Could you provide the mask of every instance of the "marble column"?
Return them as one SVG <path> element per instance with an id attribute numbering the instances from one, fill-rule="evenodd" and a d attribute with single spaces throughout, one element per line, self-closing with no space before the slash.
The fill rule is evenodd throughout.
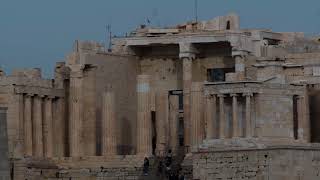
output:
<path id="1" fill-rule="evenodd" d="M 219 99 L 219 112 L 220 110 L 219 115 L 219 137 L 220 139 L 224 139 L 226 136 L 226 123 L 224 107 L 224 101 L 225 95 L 221 94 L 218 95 Z"/>
<path id="2" fill-rule="evenodd" d="M 187 57 L 183 57 L 185 58 L 182 58 L 183 68 L 183 100 L 184 120 L 184 144 L 186 148 L 185 151 L 189 153 L 189 149 L 191 141 L 191 136 L 190 131 L 191 127 L 190 120 L 190 91 L 192 80 L 192 59 Z"/>
<path id="3" fill-rule="evenodd" d="M 43 125 L 43 97 L 38 95 L 36 95 L 35 97 L 34 95 L 33 114 L 33 155 L 36 157 L 43 157 L 44 153 L 43 148 Z"/>
<path id="4" fill-rule="evenodd" d="M 216 112 L 217 114 L 216 103 L 216 95 L 208 95 L 206 99 L 206 122 L 207 126 L 206 135 L 206 139 L 213 139 L 217 138 L 216 134 L 217 134 L 216 130 L 217 125 Z"/>
<path id="5" fill-rule="evenodd" d="M 168 120 L 168 92 L 164 91 L 158 91 L 160 92 L 156 92 L 155 105 L 156 103 L 156 129 L 157 135 L 156 150 L 156 154 L 160 156 L 164 156 L 165 154 L 166 149 L 168 146 L 168 135 L 169 131 Z"/>
<path id="6" fill-rule="evenodd" d="M 196 48 L 190 43 L 180 43 L 179 46 L 179 57 L 182 61 L 183 79 L 183 96 L 184 124 L 184 139 L 185 153 L 190 153 L 190 149 L 189 149 L 191 141 L 191 134 L 190 129 L 191 131 L 190 112 L 190 91 L 192 80 L 192 63 L 193 59 L 195 59 L 196 52 Z"/>
<path id="7" fill-rule="evenodd" d="M 240 126 L 238 119 L 238 109 L 237 94 L 232 94 L 230 95 L 232 98 L 232 126 L 233 128 L 232 132 L 232 136 L 236 138 L 239 137 L 240 133 L 239 134 L 240 130 L 239 126 Z"/>
<path id="8" fill-rule="evenodd" d="M 24 147 L 25 153 L 24 151 L 25 156 L 32 156 L 33 154 L 33 149 L 32 144 L 33 146 L 33 141 L 32 120 L 32 99 L 33 95 L 27 94 L 24 99 Z"/>
<path id="9" fill-rule="evenodd" d="M 117 154 L 117 150 L 116 131 L 117 127 L 116 126 L 115 102 L 115 96 L 113 92 L 105 92 L 103 95 L 102 119 L 102 155 L 105 156 L 112 156 Z"/>
<path id="10" fill-rule="evenodd" d="M 83 97 L 82 99 L 83 93 L 82 94 L 83 74 L 83 70 L 80 66 L 76 66 L 71 68 L 72 70 L 70 80 L 70 89 L 69 116 L 70 114 L 69 123 L 69 143 L 70 147 L 69 149 L 71 158 L 72 157 L 78 157 L 82 155 L 82 146 L 80 138 L 81 138 L 81 130 L 83 118 L 83 113 L 82 115 L 83 109 L 82 104 Z"/>
<path id="11" fill-rule="evenodd" d="M 197 82 L 193 82 L 195 83 L 192 83 L 191 92 L 191 129 L 192 145 L 193 147 L 197 146 L 201 143 L 203 139 L 202 134 L 202 128 L 201 124 L 203 117 L 203 108 L 202 104 L 203 98 L 202 99 L 203 92 L 202 87 L 202 83 Z"/>
<path id="12" fill-rule="evenodd" d="M 140 155 L 146 156 L 150 156 L 152 153 L 152 131 L 151 122 L 150 99 L 150 76 L 148 75 L 138 75 L 137 78 L 137 129 L 138 134 L 137 141 L 137 153 Z"/>
<path id="13" fill-rule="evenodd" d="M 54 157 L 53 156 L 53 105 L 52 105 L 54 97 L 51 97 L 47 96 L 44 100 L 44 105 L 45 109 L 44 113 L 43 130 L 44 149 L 44 156 L 48 158 Z"/>
<path id="14" fill-rule="evenodd" d="M 68 129 L 67 131 L 68 125 L 65 123 L 68 122 L 68 117 L 66 117 L 70 114 L 68 112 L 68 108 L 65 101 L 66 99 L 63 97 L 59 97 L 53 101 L 53 120 L 54 118 L 53 125 L 53 130 L 54 134 L 53 139 L 54 148 L 53 146 L 54 157 L 65 157 L 67 156 L 66 152 L 69 147 L 68 146 L 67 142 L 68 134 Z M 55 132 L 60 132 L 58 133 Z"/>
<path id="15" fill-rule="evenodd" d="M 170 130 L 170 134 L 169 143 L 173 153 L 176 154 L 179 146 L 179 137 L 178 133 L 179 129 L 179 121 L 178 116 L 179 112 L 179 96 L 175 95 L 170 95 L 169 98 L 169 116 Z"/>
<path id="16" fill-rule="evenodd" d="M 251 93 L 244 93 L 244 95 L 246 99 L 245 115 L 246 123 L 245 122 L 246 126 L 246 132 L 245 130 L 246 134 L 245 137 L 247 138 L 251 138 L 253 133 L 252 123 L 251 116 L 251 97 L 254 95 Z"/>
<path id="17" fill-rule="evenodd" d="M 303 135 L 306 142 L 311 142 L 311 129 L 310 124 L 311 126 L 310 121 L 309 102 L 310 102 L 309 98 L 309 94 L 307 90 L 305 90 L 304 96 L 304 100 L 302 101 L 304 114 L 303 113 L 304 121 L 303 126 L 304 128 Z"/>
<path id="18" fill-rule="evenodd" d="M 305 113 L 305 109 L 304 107 L 305 105 L 304 100 L 305 102 L 305 97 L 303 96 L 298 96 L 297 103 L 298 119 L 298 140 L 302 140 L 301 141 L 305 140 L 304 137 L 304 133 L 305 115 L 304 117 Z"/>

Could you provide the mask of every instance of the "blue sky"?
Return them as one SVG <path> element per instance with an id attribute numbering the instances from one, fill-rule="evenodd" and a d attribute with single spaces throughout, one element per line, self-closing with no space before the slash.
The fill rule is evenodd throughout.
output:
<path id="1" fill-rule="evenodd" d="M 38 67 L 42 68 L 44 77 L 51 77 L 53 72 L 53 68 L 56 61 L 61 61 L 72 49 L 72 45 L 75 39 L 86 40 L 95 40 L 101 42 L 105 42 L 105 28 L 106 24 L 112 24 L 113 34 L 122 35 L 132 30 L 139 24 L 145 23 L 147 18 L 151 20 L 152 24 L 166 26 L 190 20 L 194 18 L 194 0 L 0 0 L 0 67 L 4 68 L 7 73 L 16 68 L 28 67 Z M 295 31 L 304 32 L 310 34 L 320 34 L 320 0 L 198 0 L 198 13 L 199 19 L 208 19 L 231 12 L 239 13 L 242 28 L 270 28 L 276 31 Z"/>

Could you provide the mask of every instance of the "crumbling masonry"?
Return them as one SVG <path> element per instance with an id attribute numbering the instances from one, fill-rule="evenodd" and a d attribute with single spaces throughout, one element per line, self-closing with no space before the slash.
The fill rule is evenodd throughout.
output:
<path id="1" fill-rule="evenodd" d="M 319 109 L 320 103 L 320 39 L 304 37 L 303 33 L 280 33 L 265 29 L 239 29 L 239 16 L 232 14 L 206 21 L 193 22 L 166 28 L 156 28 L 141 26 L 126 37 L 113 38 L 112 52 L 106 52 L 102 45 L 94 42 L 76 41 L 73 52 L 66 57 L 65 62 L 57 62 L 53 79 L 42 79 L 40 69 L 14 70 L 9 76 L 0 70 L 0 177 L 4 179 L 27 180 L 46 179 L 54 180 L 75 179 L 141 179 L 143 158 L 163 157 L 170 148 L 173 152 L 175 160 L 187 177 L 195 179 L 226 179 L 279 180 L 285 179 L 316 180 L 320 179 L 320 113 Z"/>

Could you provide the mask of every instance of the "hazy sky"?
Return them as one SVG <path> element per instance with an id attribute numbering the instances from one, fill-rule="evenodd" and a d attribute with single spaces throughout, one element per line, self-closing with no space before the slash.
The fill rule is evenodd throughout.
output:
<path id="1" fill-rule="evenodd" d="M 145 23 L 147 18 L 151 20 L 152 24 L 164 26 L 182 22 L 193 19 L 194 15 L 194 0 L 0 0 L 0 67 L 4 68 L 8 74 L 14 68 L 29 67 L 38 67 L 42 68 L 44 76 L 49 77 L 52 75 L 54 65 L 56 61 L 63 60 L 66 54 L 71 51 L 73 42 L 77 39 L 86 40 L 93 40 L 104 42 L 106 38 L 105 31 L 106 24 L 112 24 L 113 34 L 122 35 L 132 30 L 139 24 Z M 231 12 L 239 14 L 242 28 L 270 28 L 276 31 L 295 31 L 304 32 L 310 34 L 320 34 L 320 0 L 198 0 L 198 13 L 199 19 L 208 19 Z"/>

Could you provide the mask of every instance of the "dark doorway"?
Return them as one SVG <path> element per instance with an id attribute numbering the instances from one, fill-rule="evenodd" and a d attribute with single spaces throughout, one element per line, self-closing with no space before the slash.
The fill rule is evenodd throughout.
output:
<path id="1" fill-rule="evenodd" d="M 293 96 L 293 125 L 294 139 L 298 139 L 298 109 L 297 104 L 298 98 L 297 96 Z"/>
<path id="2" fill-rule="evenodd" d="M 226 30 L 230 30 L 231 29 L 230 25 L 230 21 L 227 21 Z"/>
<path id="3" fill-rule="evenodd" d="M 311 93 L 309 97 L 309 102 L 310 118 L 311 136 L 311 142 L 315 142 L 319 143 L 320 141 L 320 130 L 319 132 L 320 126 L 320 120 L 319 122 L 320 114 L 320 107 L 319 109 L 320 103 L 320 91 L 315 91 Z"/>
<path id="4" fill-rule="evenodd" d="M 155 155 L 156 145 L 157 139 L 156 124 L 156 113 L 155 111 L 151 111 L 152 128 L 152 154 Z"/>

